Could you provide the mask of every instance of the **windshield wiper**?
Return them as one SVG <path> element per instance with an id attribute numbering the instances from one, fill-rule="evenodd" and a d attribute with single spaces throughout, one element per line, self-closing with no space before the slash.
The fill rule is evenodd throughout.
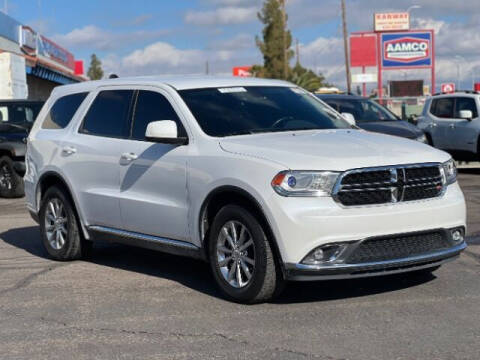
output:
<path id="1" fill-rule="evenodd" d="M 239 131 L 235 131 L 228 133 L 223 134 L 223 137 L 232 136 L 243 135 L 247 135 L 255 133 L 251 130 L 237 130 Z"/>

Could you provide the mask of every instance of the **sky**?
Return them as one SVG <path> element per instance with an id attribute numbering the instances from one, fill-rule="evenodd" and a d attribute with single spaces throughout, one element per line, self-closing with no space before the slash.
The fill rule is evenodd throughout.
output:
<path id="1" fill-rule="evenodd" d="M 262 57 L 255 44 L 255 36 L 261 35 L 262 25 L 256 16 L 262 5 L 262 0 L 90 0 L 75 1 L 54 0 L 0 0 L 0 6 L 4 6 L 9 15 L 55 41 L 73 53 L 77 59 L 84 59 L 87 67 L 90 55 L 95 52 L 100 58 L 106 73 L 115 73 L 121 76 L 161 74 L 203 74 L 208 60 L 210 73 L 222 75 L 231 74 L 232 67 L 262 63 Z M 346 0 L 348 31 L 372 31 L 373 12 L 394 11 L 404 11 L 412 5 L 422 6 L 411 11 L 412 28 L 433 28 L 436 33 L 437 71 L 438 82 L 456 82 L 460 79 L 460 88 L 471 89 L 474 80 L 480 81 L 480 0 Z M 345 73 L 340 11 L 340 0 L 287 0 L 288 24 L 293 36 L 300 43 L 300 60 L 302 65 L 324 74 L 329 82 L 345 89 Z M 384 75 L 388 79 L 424 79 L 429 82 L 429 72 L 425 70 L 415 71 L 389 71 Z"/>

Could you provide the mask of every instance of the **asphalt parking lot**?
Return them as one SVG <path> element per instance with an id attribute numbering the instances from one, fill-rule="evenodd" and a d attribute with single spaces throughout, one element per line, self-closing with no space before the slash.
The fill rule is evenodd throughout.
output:
<path id="1" fill-rule="evenodd" d="M 99 245 L 90 260 L 68 263 L 59 263 L 48 260 L 41 247 L 38 228 L 27 214 L 22 200 L 0 200 L 0 359 L 165 359 L 218 358 L 241 359 L 264 358 L 293 359 L 315 358 L 326 359 L 479 359 L 480 348 L 480 169 L 466 169 L 458 176 L 468 202 L 469 247 L 456 262 L 445 265 L 432 276 L 417 277 L 395 276 L 358 280 L 290 284 L 282 296 L 273 303 L 250 306 L 234 304 L 222 299 L 215 287 L 207 265 L 198 261 L 117 245 Z"/>

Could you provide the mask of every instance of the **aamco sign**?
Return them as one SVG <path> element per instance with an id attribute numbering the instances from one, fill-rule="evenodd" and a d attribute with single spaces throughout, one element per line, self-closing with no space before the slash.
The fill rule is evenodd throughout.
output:
<path id="1" fill-rule="evenodd" d="M 381 39 L 383 54 L 382 66 L 385 68 L 432 67 L 432 36 L 431 32 L 408 32 L 404 33 L 381 34 Z"/>

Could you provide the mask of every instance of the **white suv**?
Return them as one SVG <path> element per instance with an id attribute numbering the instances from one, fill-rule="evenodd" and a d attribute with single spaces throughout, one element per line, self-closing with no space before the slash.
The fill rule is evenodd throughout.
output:
<path id="1" fill-rule="evenodd" d="M 431 145 L 449 152 L 458 160 L 480 160 L 480 120 L 479 116 L 480 102 L 480 94 L 476 92 L 458 92 L 453 94 L 443 94 L 434 96 L 429 98 L 426 103 L 422 114 L 418 119 L 418 127 L 425 131 L 428 140 Z"/>
<path id="2" fill-rule="evenodd" d="M 311 94 L 287 82 L 260 79 L 202 78 L 163 79 L 153 77 L 89 82 L 56 88 L 42 110 L 29 136 L 25 182 L 28 207 L 33 217 L 39 221 L 44 247 L 55 260 L 77 259 L 86 254 L 98 238 L 204 259 L 210 262 L 214 277 L 224 294 L 236 301 L 253 303 L 267 300 L 278 294 L 286 280 L 321 280 L 380 275 L 409 271 L 431 271 L 457 256 L 466 246 L 464 239 L 466 218 L 464 197 L 456 180 L 456 169 L 449 155 L 418 142 L 359 130 Z"/>

